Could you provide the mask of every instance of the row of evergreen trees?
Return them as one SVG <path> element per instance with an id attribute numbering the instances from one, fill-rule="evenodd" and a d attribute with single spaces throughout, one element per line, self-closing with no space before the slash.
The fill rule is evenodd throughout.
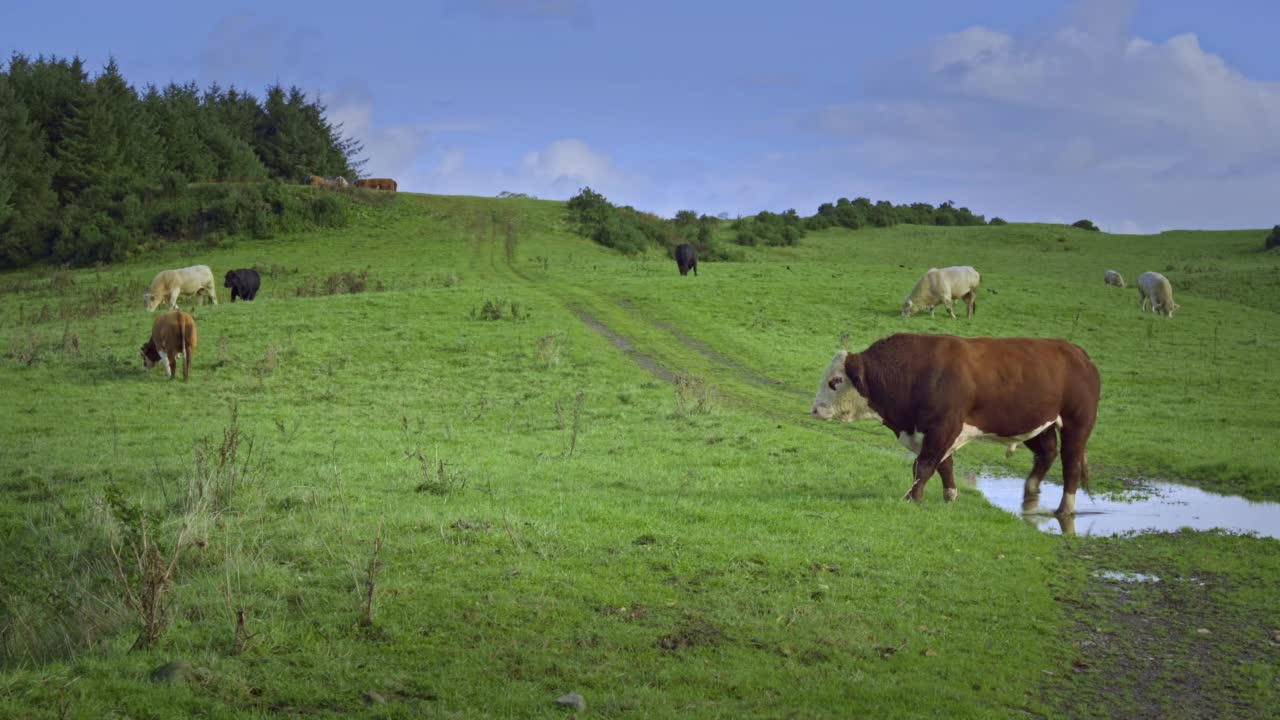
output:
<path id="1" fill-rule="evenodd" d="M 224 90 L 216 84 L 201 92 L 194 84 L 148 87 L 141 94 L 127 83 L 114 59 L 91 79 L 82 60 L 15 54 L 0 72 L 0 269 L 48 260 L 77 263 L 117 260 L 156 236 L 227 231 L 217 220 L 226 213 L 216 193 L 199 194 L 191 183 L 268 181 L 255 184 L 265 195 L 280 194 L 270 181 L 296 181 L 310 174 L 355 177 L 361 145 L 325 119 L 325 107 L 296 88 L 269 87 L 262 101 L 233 87 Z M 241 190 L 235 204 L 267 202 L 253 192 Z M 190 215 L 175 219 L 175 207 Z M 331 207 L 321 217 L 335 217 Z"/>

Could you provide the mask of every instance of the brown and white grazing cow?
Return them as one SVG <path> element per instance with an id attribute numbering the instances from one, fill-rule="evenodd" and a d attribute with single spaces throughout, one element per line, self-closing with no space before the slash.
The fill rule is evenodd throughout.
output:
<path id="1" fill-rule="evenodd" d="M 1064 491 L 1057 515 L 1074 514 L 1076 489 L 1083 483 L 1088 490 L 1085 448 L 1094 427 L 1100 395 L 1100 375 L 1085 350 L 1064 340 L 1025 338 L 965 338 L 945 335 L 897 334 L 876 341 L 861 353 L 838 352 L 825 371 L 810 413 L 815 417 L 848 421 L 877 419 L 895 433 L 903 445 L 917 454 L 909 498 L 921 500 L 925 484 L 936 471 L 943 479 L 945 500 L 953 500 L 957 495 L 951 454 L 971 440 L 988 440 L 1008 445 L 1011 452 L 1020 442 L 1034 453 L 1034 465 L 1024 484 L 1024 499 L 1038 498 L 1040 483 L 1058 455 L 1060 435 Z"/>
<path id="2" fill-rule="evenodd" d="M 198 298 L 202 296 L 209 298 L 216 306 L 217 300 L 212 271 L 208 265 L 197 265 L 179 269 L 165 270 L 156 275 L 144 296 L 144 308 L 149 312 L 155 310 L 161 302 L 167 302 L 171 310 L 177 308 L 177 301 L 180 295 L 194 295 Z"/>
<path id="3" fill-rule="evenodd" d="M 184 382 L 188 380 L 190 368 L 197 342 L 196 324 L 193 317 L 188 313 L 176 310 L 156 316 L 150 340 L 142 346 L 141 352 L 145 369 L 149 370 L 163 360 L 170 379 L 174 378 L 176 373 L 177 355 L 184 355 L 183 376 Z"/>

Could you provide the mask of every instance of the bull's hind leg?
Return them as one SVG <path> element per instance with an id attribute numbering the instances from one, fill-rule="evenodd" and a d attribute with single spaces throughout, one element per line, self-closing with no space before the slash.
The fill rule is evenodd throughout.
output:
<path id="1" fill-rule="evenodd" d="M 952 456 L 949 456 L 939 464 L 937 471 L 942 480 L 944 488 L 944 501 L 951 502 L 957 498 L 958 492 L 955 481 L 953 470 Z"/>
<path id="2" fill-rule="evenodd" d="M 1087 469 L 1085 465 L 1085 449 L 1092 427 L 1070 427 L 1064 426 L 1061 432 L 1063 479 L 1063 493 L 1061 502 L 1055 514 L 1061 516 L 1075 514 L 1075 495 L 1082 482 L 1087 480 Z"/>
<path id="3" fill-rule="evenodd" d="M 1024 483 L 1024 502 L 1037 500 L 1040 494 L 1040 484 L 1058 456 L 1058 439 L 1056 431 L 1051 427 L 1040 434 L 1024 442 L 1024 446 L 1031 450 L 1034 456 L 1033 468 Z"/>
<path id="4" fill-rule="evenodd" d="M 972 318 L 976 312 L 976 294 L 973 290 L 963 296 L 966 304 L 967 312 L 967 318 Z"/>

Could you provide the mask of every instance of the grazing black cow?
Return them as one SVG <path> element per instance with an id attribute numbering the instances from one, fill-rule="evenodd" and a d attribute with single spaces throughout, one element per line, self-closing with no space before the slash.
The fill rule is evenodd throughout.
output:
<path id="1" fill-rule="evenodd" d="M 255 298 L 260 286 L 260 273 L 254 269 L 237 269 L 228 271 L 225 277 L 224 286 L 231 289 L 231 301 L 234 302 L 237 296 L 246 301 L 250 301 Z"/>
<path id="2" fill-rule="evenodd" d="M 681 244 L 675 247 L 674 253 L 680 274 L 684 276 L 692 269 L 695 276 L 697 276 L 697 257 L 696 252 L 693 246 L 689 244 Z"/>

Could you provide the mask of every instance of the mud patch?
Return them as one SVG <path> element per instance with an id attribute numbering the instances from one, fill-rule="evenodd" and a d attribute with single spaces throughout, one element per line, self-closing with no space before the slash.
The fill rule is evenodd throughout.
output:
<path id="1" fill-rule="evenodd" d="M 587 312 L 576 306 L 570 306 L 569 309 L 586 325 L 606 338 L 616 347 L 624 352 L 634 361 L 655 377 L 668 382 L 674 382 L 676 378 L 675 374 L 663 366 L 652 356 L 639 351 L 629 339 L 613 330 Z"/>
<path id="2" fill-rule="evenodd" d="M 661 649 L 673 652 L 696 647 L 708 647 L 717 645 L 724 640 L 724 634 L 718 627 L 701 617 L 690 616 L 683 619 L 672 632 L 659 638 L 657 644 Z"/>
<path id="3" fill-rule="evenodd" d="M 598 614 L 608 617 L 615 617 L 621 620 L 631 622 L 642 620 L 649 616 L 649 608 L 645 605 L 641 603 L 634 603 L 627 606 L 614 606 L 606 605 L 597 607 L 596 610 Z"/>
<path id="4" fill-rule="evenodd" d="M 1062 552 L 1086 560 L 1088 575 L 1081 586 L 1058 586 L 1059 602 L 1070 608 L 1072 619 L 1065 628 L 1063 670 L 1046 673 L 1041 695 L 1047 706 L 1033 716 L 1061 718 L 1134 718 L 1158 720 L 1273 717 L 1277 692 L 1276 647 L 1271 641 L 1273 614 L 1255 601 L 1272 593 L 1274 561 L 1255 568 L 1231 563 L 1226 557 L 1260 550 L 1262 541 L 1225 535 L 1207 539 L 1197 533 L 1180 533 L 1154 543 L 1141 538 L 1096 538 L 1064 543 Z M 1125 576 L 1160 577 L 1160 582 L 1116 581 L 1103 568 L 1135 568 Z M 1211 568 L 1225 568 L 1225 574 L 1215 573 Z"/>

